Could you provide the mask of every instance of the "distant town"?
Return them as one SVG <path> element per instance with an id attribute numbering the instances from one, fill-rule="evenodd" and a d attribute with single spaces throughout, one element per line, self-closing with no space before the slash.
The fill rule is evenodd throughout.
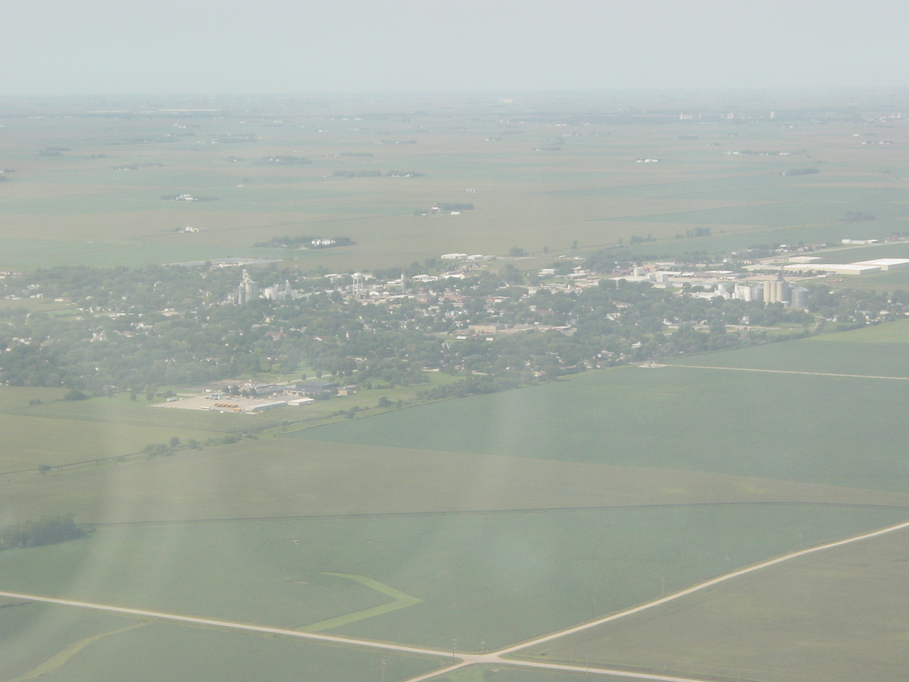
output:
<path id="1" fill-rule="evenodd" d="M 847 278 L 909 267 L 909 258 L 878 258 L 843 264 L 826 261 L 838 247 L 873 246 L 881 240 L 846 240 L 838 245 L 783 245 L 694 259 L 633 261 L 611 246 L 585 255 L 555 254 L 546 267 L 532 267 L 540 258 L 515 247 L 506 257 L 452 252 L 393 271 L 300 274 L 271 263 L 237 259 L 139 269 L 53 268 L 25 275 L 7 271 L 0 282 L 7 306 L 0 310 L 0 381 L 9 386 L 59 386 L 96 393 L 123 391 L 154 397 L 162 388 L 227 382 L 188 402 L 170 394 L 172 406 L 251 414 L 284 404 L 301 406 L 363 387 L 429 384 L 426 372 L 443 372 L 461 378 L 454 383 L 426 389 L 425 399 L 505 389 L 596 368 L 756 344 L 894 319 L 909 313 L 909 294 L 849 290 Z M 290 376 L 304 363 L 315 377 L 276 384 L 254 380 L 259 376 Z M 904 241 L 903 235 L 892 235 L 887 241 Z"/>

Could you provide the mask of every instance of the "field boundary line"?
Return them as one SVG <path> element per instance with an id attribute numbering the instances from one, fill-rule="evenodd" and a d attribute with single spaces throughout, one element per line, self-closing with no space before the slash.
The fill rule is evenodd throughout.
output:
<path id="1" fill-rule="evenodd" d="M 791 370 L 782 370 L 755 368 L 731 367 L 674 364 L 666 366 L 673 367 L 735 371 L 800 375 L 853 378 L 895 380 L 909 381 L 909 377 L 853 374 L 816 372 Z"/>
<path id="2" fill-rule="evenodd" d="M 542 514 L 552 512 L 583 512 L 621 510 L 684 508 L 696 507 L 755 506 L 769 507 L 778 506 L 788 506 L 887 509 L 909 510 L 909 501 L 905 504 L 878 504 L 854 502 L 819 502 L 756 500 L 757 501 L 677 502 L 581 506 L 567 507 L 563 506 L 518 508 L 488 509 L 438 510 L 335 514 L 313 514 L 272 516 L 187 519 L 168 519 L 153 521 L 86 522 L 80 525 L 101 528 L 132 526 L 156 526 L 161 525 L 283 521 L 329 521 L 410 517 L 421 517 L 523 514 Z M 857 488 L 848 490 L 870 490 Z"/>

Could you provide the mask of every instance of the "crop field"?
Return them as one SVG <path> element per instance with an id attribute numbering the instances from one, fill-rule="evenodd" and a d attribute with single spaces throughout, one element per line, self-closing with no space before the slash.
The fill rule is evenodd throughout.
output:
<path id="1" fill-rule="evenodd" d="M 272 116 L 259 112 L 92 114 L 88 108 L 47 112 L 47 119 L 18 116 L 15 102 L 0 102 L 0 159 L 14 171 L 1 186 L 0 267 L 18 269 L 59 264 L 144 265 L 234 256 L 286 259 L 335 270 L 398 266 L 453 251 L 502 255 L 515 245 L 530 253 L 565 252 L 576 241 L 582 251 L 652 235 L 645 252 L 666 254 L 777 241 L 873 237 L 907 228 L 904 210 L 909 190 L 899 170 L 905 164 L 896 144 L 871 151 L 861 146 L 856 125 L 843 123 L 792 130 L 764 122 L 699 126 L 544 121 L 492 103 L 477 103 L 474 111 L 459 115 L 440 102 L 421 102 L 411 114 L 365 111 L 363 102 L 337 102 L 327 109 L 298 104 Z M 256 248 L 252 244 L 285 234 L 349 236 L 357 245 L 317 252 Z M 440 202 L 468 202 L 477 207 L 460 215 L 413 215 Z M 876 215 L 872 223 L 842 223 L 842 217 L 852 210 Z M 693 227 L 711 227 L 710 237 L 678 239 Z M 787 169 L 817 165 L 819 174 L 783 176 Z M 415 177 L 388 177 L 390 171 L 417 172 Z M 188 193 L 199 201 L 167 200 Z M 200 228 L 198 233 L 179 233 L 186 225 Z M 636 163 L 642 158 L 657 158 L 657 163 Z M 904 130 L 887 131 L 899 139 Z M 120 102 L 126 112 L 135 104 Z"/>
<path id="2" fill-rule="evenodd" d="M 3 432 L 5 446 L 0 462 L 0 473 L 21 470 L 32 470 L 41 465 L 53 466 L 136 453 L 145 445 L 151 443 L 165 443 L 175 436 L 184 441 L 191 439 L 204 440 L 219 434 L 198 429 L 142 427 L 113 424 L 109 422 L 69 421 L 65 425 L 56 420 L 52 429 L 45 419 L 6 414 L 0 416 L 0 428 Z"/>
<path id="3" fill-rule="evenodd" d="M 237 423 L 223 415 L 207 414 L 194 419 L 188 415 L 169 419 L 140 403 L 131 402 L 123 395 L 113 398 L 97 398 L 90 400 L 62 400 L 65 390 L 0 387 L 0 422 L 6 446 L 0 454 L 0 475 L 26 471 L 34 472 L 40 466 L 54 467 L 137 454 L 148 444 L 169 443 L 174 436 L 184 442 L 194 441 L 202 442 L 237 430 Z"/>
<path id="4" fill-rule="evenodd" d="M 413 515 L 380 518 L 312 519 L 100 527 L 86 539 L 30 550 L 7 550 L 0 557 L 6 591 L 294 629 L 310 630 L 445 649 L 454 637 L 466 651 L 493 650 L 624 608 L 729 570 L 838 536 L 854 534 L 904 519 L 907 511 L 869 507 L 716 505 L 712 506 L 623 508 L 542 513 Z M 375 608 L 390 602 L 389 590 L 398 604 L 376 615 Z"/>
<path id="5" fill-rule="evenodd" d="M 297 432 L 298 437 L 422 449 L 501 454 L 590 463 L 666 468 L 909 492 L 909 467 L 901 434 L 889 426 L 900 423 L 907 407 L 907 381 L 763 372 L 736 372 L 668 366 L 651 369 L 632 367 L 587 374 L 565 382 L 445 404 L 425 405 L 372 420 L 367 419 Z M 797 358 L 814 353 L 811 371 L 906 375 L 905 351 L 882 344 L 853 344 L 810 340 L 696 357 L 691 364 L 747 366 L 752 355 L 758 368 L 772 366 L 771 348 L 785 358 L 788 348 L 795 348 L 793 364 L 769 367 L 804 370 Z"/>
<path id="6" fill-rule="evenodd" d="M 401 680 L 438 668 L 439 662 L 430 658 L 337 647 L 275 637 L 258 636 L 105 615 L 59 607 L 15 602 L 0 610 L 0 656 L 4 682 L 21 682 L 38 677 L 43 680 L 77 682 L 105 679 L 125 679 L 147 682 L 165 679 L 256 679 L 267 674 L 270 679 L 329 679 L 347 682 L 370 679 Z"/>
<path id="7" fill-rule="evenodd" d="M 906 353 L 909 348 L 909 319 L 840 333 L 825 334 L 787 343 L 756 346 L 731 353 L 715 353 L 673 361 L 675 365 L 693 365 L 801 372 L 909 378 L 909 364 L 906 360 Z M 904 386 L 897 381 L 896 386 Z"/>
<path id="8" fill-rule="evenodd" d="M 909 604 L 904 586 L 909 574 L 905 531 L 794 560 L 688 596 L 653 610 L 623 619 L 527 652 L 548 662 L 573 660 L 655 672 L 669 670 L 679 675 L 725 679 L 804 681 L 871 679 L 883 682 L 903 680 L 909 660 L 905 614 Z"/>

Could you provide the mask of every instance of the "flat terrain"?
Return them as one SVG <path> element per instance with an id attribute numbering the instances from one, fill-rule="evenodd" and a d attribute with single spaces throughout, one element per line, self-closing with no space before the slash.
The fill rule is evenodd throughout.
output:
<path id="1" fill-rule="evenodd" d="M 543 660 L 586 661 L 625 668 L 653 671 L 671 670 L 676 674 L 715 679 L 820 680 L 864 678 L 885 681 L 903 679 L 907 663 L 906 591 L 902 587 L 909 576 L 905 531 L 794 560 L 699 592 L 667 605 L 617 621 L 526 652 Z"/>
<path id="2" fill-rule="evenodd" d="M 905 381 L 817 375 L 723 371 L 689 368 L 680 364 L 649 369 L 632 366 L 581 375 L 569 381 L 449 403 L 428 405 L 384 416 L 380 421 L 360 420 L 298 432 L 301 438 L 414 448 L 510 455 L 578 462 L 675 469 L 909 492 L 909 470 L 906 466 L 904 438 L 892 425 L 901 423 L 909 395 Z M 900 340 L 907 324 L 899 322 L 891 333 L 883 327 L 689 358 L 684 363 L 737 367 L 907 377 L 906 345 Z M 882 341 L 880 334 L 893 334 L 897 342 Z"/>
<path id="3" fill-rule="evenodd" d="M 909 403 L 909 320 L 848 332 L 676 359 L 654 368 L 631 366 L 582 374 L 525 389 L 391 410 L 377 409 L 379 397 L 407 401 L 421 388 L 371 390 L 307 407 L 240 415 L 152 407 L 140 394 L 64 401 L 64 390 L 0 386 L 0 525 L 72 512 L 88 535 L 56 545 L 0 551 L 0 591 L 152 612 L 128 613 L 0 597 L 0 680 L 318 679 L 427 680 L 463 652 L 472 665 L 435 676 L 453 682 L 566 682 L 597 670 L 756 682 L 899 680 L 906 669 L 905 531 L 799 557 L 514 655 L 575 666 L 576 672 L 516 668 L 494 652 L 635 607 L 764 561 L 909 520 L 909 465 L 902 428 Z M 659 124 L 612 104 L 608 116 L 589 107 L 561 117 L 557 106 L 474 101 L 458 110 L 438 101 L 228 102 L 213 99 L 214 112 L 164 111 L 131 102 L 43 103 L 40 117 L 0 100 L 0 168 L 15 169 L 0 186 L 0 271 L 58 264 L 135 265 L 240 257 L 282 260 L 329 272 L 405 265 L 451 251 L 504 255 L 517 246 L 532 254 L 517 266 L 534 268 L 610 245 L 641 257 L 883 237 L 908 230 L 909 177 L 903 124 L 804 120 L 795 127 L 765 118 L 682 121 L 675 110 Z M 319 251 L 253 246 L 284 234 L 353 238 L 352 246 Z M 257 631 L 256 626 L 370 640 L 378 649 Z M 833 251 L 844 261 L 906 254 L 900 244 Z M 859 286 L 909 287 L 905 271 L 854 279 Z M 0 301 L 0 307 L 67 315 L 65 303 Z M 154 613 L 247 624 L 249 631 L 155 617 Z M 475 210 L 414 215 L 442 202 L 472 202 Z M 433 648 L 427 657 L 392 649 L 399 645 Z M 147 450 L 176 440 L 180 447 L 155 457 Z M 816 175 L 782 175 L 787 169 L 818 167 Z M 876 220 L 848 222 L 849 212 L 873 214 Z M 862 145 L 881 137 L 893 145 Z"/>
<path id="4" fill-rule="evenodd" d="M 79 521 L 98 524 L 86 538 L 48 547 L 0 552 L 3 590 L 410 644 L 478 652 L 491 651 L 627 608 L 764 559 L 906 520 L 909 512 L 901 443 L 881 438 L 882 426 L 905 411 L 903 381 L 788 373 L 790 367 L 845 374 L 860 370 L 902 377 L 907 323 L 894 324 L 690 359 L 697 366 L 633 367 L 591 373 L 533 388 L 418 407 L 203 450 L 3 480 L 4 513 L 13 520 L 74 511 Z M 26 644 L 15 670 L 22 676 L 93 635 L 111 633 L 85 643 L 57 669 L 79 675 L 108 670 L 106 661 L 147 656 L 185 626 L 97 616 L 52 635 L 21 619 L 38 610 L 66 611 L 65 607 L 32 605 L 0 609 L 0 615 Z M 0 394 L 8 416 L 83 425 L 97 418 L 134 423 L 134 438 L 145 438 L 162 414 L 200 418 L 216 429 L 234 420 L 260 417 L 163 410 L 120 398 L 54 402 L 54 393 L 8 390 Z M 652 658 L 650 645 L 630 646 L 627 657 L 602 656 L 598 629 L 584 636 L 591 666 L 709 674 L 679 658 Z M 335 666 L 333 647 L 281 643 L 264 655 L 251 635 L 207 632 L 208 642 L 241 641 L 230 647 L 254 660 L 267 655 L 288 666 L 312 646 L 313 665 Z M 727 599 L 701 620 L 706 624 L 730 620 L 733 639 L 740 611 Z M 578 662 L 575 644 L 542 644 L 549 658 Z M 765 633 L 767 647 L 779 647 L 779 665 L 793 675 L 801 664 Z M 396 680 L 417 676 L 420 663 L 404 657 Z M 475 679 L 482 667 L 450 672 L 452 682 Z M 808 628 L 792 636 L 827 643 L 824 632 Z M 188 655 L 177 668 L 149 667 L 175 675 L 196 659 Z M 562 673 L 533 671 L 528 679 L 557 680 Z M 858 600 L 867 592 L 851 586 L 843 592 Z M 845 580 L 859 578 L 848 566 L 838 569 Z M 781 369 L 770 373 L 706 368 Z M 897 566 L 884 555 L 867 561 Z M 659 631 L 672 638 L 671 618 Z M 724 390 L 738 399 L 717 403 Z M 711 590 L 738 590 L 734 581 Z M 651 631 L 632 638 L 648 643 Z M 812 565 L 828 566 L 820 553 Z"/>
<path id="5" fill-rule="evenodd" d="M 349 682 L 385 675 L 386 680 L 403 680 L 440 666 L 434 659 L 325 645 L 315 643 L 189 627 L 162 622 L 145 622 L 125 617 L 81 611 L 65 607 L 19 603 L 0 612 L 0 631 L 8 635 L 0 646 L 4 682 L 18 682 L 33 679 L 86 682 L 99 679 L 126 679 L 148 682 L 163 679 L 256 679 L 266 673 L 270 679 L 329 679 Z M 29 637 L 15 636 L 28 631 Z"/>
<path id="6" fill-rule="evenodd" d="M 908 517 L 905 509 L 836 507 L 828 505 L 717 505 L 552 511 L 544 513 L 417 515 L 378 518 L 312 519 L 101 527 L 87 539 L 26 551 L 7 551 L 0 554 L 5 590 L 186 615 L 303 629 L 353 613 L 326 633 L 446 649 L 455 637 L 464 651 L 495 650 L 624 608 L 758 560 L 834 538 L 867 531 Z M 362 576 L 410 596 L 396 609 L 372 616 L 369 610 L 391 601 L 386 593 L 348 576 Z"/>
<path id="7" fill-rule="evenodd" d="M 140 101 L 110 102 L 102 114 L 93 103 L 34 104 L 42 111 L 22 111 L 22 102 L 0 101 L 0 160 L 12 171 L 0 185 L 0 268 L 23 269 L 57 264 L 122 265 L 192 261 L 234 256 L 294 260 L 308 269 L 320 264 L 330 271 L 399 266 L 449 252 L 505 254 L 514 246 L 538 255 L 590 250 L 646 238 L 633 252 L 670 256 L 701 251 L 731 250 L 767 243 L 824 243 L 845 238 L 880 238 L 905 230 L 909 170 L 902 152 L 908 129 L 900 124 L 885 131 L 891 145 L 862 145 L 883 133 L 851 121 L 783 126 L 771 120 L 651 121 L 626 117 L 614 101 L 588 103 L 572 115 L 556 114 L 561 103 L 507 105 L 482 99 L 459 110 L 442 101 L 412 101 L 389 110 L 389 103 L 339 100 L 331 103 L 274 102 L 275 112 L 227 100 L 207 112 L 157 110 Z M 352 237 L 354 246 L 316 251 L 256 248 L 255 244 L 283 234 Z M 459 214 L 414 215 L 440 203 L 473 203 L 476 209 Z M 849 211 L 876 216 L 872 222 L 844 222 Z M 788 176 L 781 173 L 797 167 L 818 167 L 818 174 Z M 711 230 L 709 236 L 687 237 L 696 228 Z M 413 177 L 389 177 L 392 171 L 414 172 Z M 183 194 L 199 201 L 174 201 Z"/>
<path id="8" fill-rule="evenodd" d="M 111 464 L 114 460 L 135 459 L 149 446 L 169 444 L 175 436 L 185 449 L 192 442 L 207 447 L 231 439 L 263 433 L 277 433 L 341 419 L 352 409 L 363 415 L 389 410 L 376 407 L 382 396 L 395 403 L 413 400 L 419 390 L 455 381 L 454 377 L 433 372 L 428 383 L 401 387 L 359 391 L 353 395 L 317 402 L 304 407 L 283 407 L 260 414 L 233 414 L 230 410 L 160 409 L 190 403 L 212 407 L 216 401 L 198 398 L 172 403 L 157 398 L 151 405 L 143 396 L 131 401 L 128 394 L 96 397 L 90 400 L 64 400 L 64 389 L 12 387 L 0 386 L 0 422 L 10 446 L 0 453 L 0 477 L 37 473 L 41 466 L 73 468 Z"/>

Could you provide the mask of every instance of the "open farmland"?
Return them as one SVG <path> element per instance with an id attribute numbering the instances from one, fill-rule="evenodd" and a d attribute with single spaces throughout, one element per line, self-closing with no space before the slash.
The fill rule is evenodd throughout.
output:
<path id="1" fill-rule="evenodd" d="M 785 241 L 792 243 L 881 236 L 906 230 L 907 186 L 898 144 L 872 149 L 862 145 L 863 125 L 847 121 L 791 129 L 764 120 L 699 123 L 627 117 L 610 102 L 586 102 L 570 117 L 549 108 L 479 101 L 459 110 L 442 100 L 420 99 L 408 103 L 413 111 L 387 110 L 388 104 L 338 100 L 329 107 L 311 102 L 275 103 L 275 111 L 250 111 L 234 100 L 210 102 L 204 110 L 156 110 L 129 100 L 108 103 L 101 114 L 97 102 L 72 103 L 62 110 L 46 104 L 41 117 L 27 117 L 17 102 L 0 101 L 0 158 L 15 171 L 1 185 L 0 267 L 20 269 L 57 264 L 140 265 L 238 256 L 299 261 L 302 267 L 334 270 L 392 267 L 454 251 L 503 255 L 515 246 L 537 255 L 631 243 L 632 237 L 655 240 L 634 249 L 649 254 L 673 254 Z M 354 245 L 314 252 L 252 246 L 283 234 L 351 237 Z M 440 202 L 471 202 L 476 208 L 458 215 L 414 215 Z M 846 224 L 840 219 L 851 210 L 876 215 L 876 222 Z M 801 166 L 818 166 L 819 174 L 783 176 L 784 171 Z M 711 228 L 710 236 L 686 238 L 692 228 Z M 902 127 L 887 132 L 898 143 L 907 135 Z M 187 194 L 197 201 L 165 199 Z M 180 232 L 189 225 L 199 232 Z"/>
<path id="2" fill-rule="evenodd" d="M 715 505 L 684 507 L 651 507 L 494 514 L 404 515 L 376 518 L 301 519 L 100 527 L 87 539 L 25 551 L 6 551 L 0 557 L 6 591 L 296 629 L 445 649 L 454 637 L 464 651 L 494 650 L 610 613 L 759 560 L 836 537 L 860 533 L 905 518 L 905 509 L 780 505 Z M 373 614 L 372 609 L 397 599 L 400 607 Z M 390 599 L 383 587 L 404 595 Z M 374 588 L 360 578 L 379 583 Z"/>
<path id="3" fill-rule="evenodd" d="M 874 453 L 857 449 L 861 439 L 906 409 L 901 380 L 711 370 L 681 365 L 593 372 L 534 388 L 429 405 L 206 450 L 4 482 L 6 513 L 16 519 L 70 511 L 97 528 L 85 538 L 48 547 L 0 552 L 6 591 L 401 643 L 446 650 L 454 639 L 460 652 L 496 650 L 639 604 L 767 558 L 904 521 L 909 503 L 902 447 L 878 437 Z M 773 347 L 783 372 L 809 355 L 817 358 L 817 371 L 862 368 L 860 357 L 875 355 L 875 372 L 898 372 L 900 356 L 886 351 L 905 346 L 905 322 L 727 353 L 698 356 L 698 363 L 757 369 L 774 368 L 758 351 Z M 185 625 L 151 624 L 115 633 L 125 624 L 104 621 L 91 632 L 113 634 L 90 643 L 58 669 L 78 676 L 103 669 L 108 650 L 146 658 Z M 696 674 L 676 658 L 651 657 L 648 636 L 632 628 L 626 658 L 603 655 L 597 628 L 582 636 L 587 644 L 546 643 L 547 657 L 579 664 L 583 646 L 591 665 Z M 305 650 L 314 665 L 331 666 L 338 648 L 277 640 L 268 654 L 291 666 Z M 109 399 L 111 415 L 180 413 L 111 398 L 63 403 L 73 423 Z M 201 649 L 236 640 L 232 648 L 257 661 L 259 637 L 191 630 Z M 60 632 L 17 663 L 19 672 L 33 669 L 76 642 Z M 720 410 L 715 399 L 725 390 L 762 410 Z M 702 622 L 722 621 L 739 601 L 726 599 Z M 403 658 L 396 679 L 414 677 L 420 660 Z M 31 605 L 0 613 L 15 620 L 44 607 Z M 482 668 L 449 672 L 449 680 L 473 680 Z M 55 403 L 25 404 L 25 393 L 13 410 L 47 410 Z M 779 666 L 796 672 L 802 664 L 782 651 Z M 563 673 L 532 671 L 526 679 L 558 680 Z M 867 406 L 846 420 L 843 409 L 855 410 L 856 389 Z M 802 638 L 825 640 L 822 630 L 796 630 Z M 557 427 L 570 415 L 578 430 Z M 843 581 L 852 575 L 849 562 L 839 569 Z M 363 666 L 374 665 L 377 655 L 364 653 Z M 671 618 L 657 631 L 671 637 Z M 471 434 L 459 427 L 468 419 L 476 426 Z M 826 553 L 811 559 L 823 570 Z"/>
<path id="4" fill-rule="evenodd" d="M 797 559 L 696 593 L 675 602 L 532 649 L 525 653 L 549 662 L 574 660 L 643 671 L 670 671 L 677 675 L 715 679 L 734 679 L 794 681 L 873 679 L 881 682 L 903 680 L 908 662 L 906 646 L 906 591 L 902 588 L 909 576 L 905 530 Z"/>
<path id="5" fill-rule="evenodd" d="M 415 448 L 503 454 L 580 462 L 679 469 L 909 492 L 909 474 L 902 435 L 890 426 L 901 422 L 907 406 L 906 380 L 757 372 L 735 372 L 688 368 L 680 365 L 650 368 L 631 367 L 586 374 L 564 382 L 444 404 L 427 405 L 388 415 L 377 421 L 363 420 L 298 432 L 299 437 Z M 796 369 L 822 372 L 906 376 L 905 344 L 861 343 L 862 335 L 874 335 L 873 329 L 699 356 L 687 361 L 693 364 L 772 369 Z"/>
<path id="6" fill-rule="evenodd" d="M 258 637 L 103 614 L 99 615 L 62 607 L 15 602 L 0 610 L 0 631 L 7 635 L 0 646 L 5 681 L 18 682 L 39 677 L 43 680 L 76 682 L 104 679 L 126 679 L 147 682 L 163 679 L 256 679 L 266 670 L 277 679 L 303 678 L 308 679 L 328 678 L 345 682 L 385 676 L 388 681 L 403 680 L 440 666 L 433 659 L 337 647 L 263 636 Z"/>
<path id="7" fill-rule="evenodd" d="M 411 680 L 463 658 L 466 667 L 439 675 L 450 682 L 575 680 L 581 665 L 757 680 L 772 674 L 793 682 L 820 661 L 808 678 L 850 682 L 875 655 L 893 666 L 874 669 L 885 680 L 904 662 L 899 608 L 885 598 L 905 578 L 897 535 L 762 570 L 616 624 L 534 646 L 535 640 L 777 557 L 909 519 L 909 463 L 901 430 L 909 402 L 909 322 L 900 321 L 849 332 L 567 376 L 527 388 L 426 404 L 418 390 L 448 386 L 463 375 L 426 372 L 427 383 L 371 388 L 301 408 L 281 407 L 261 415 L 223 414 L 145 400 L 145 389 L 69 400 L 65 389 L 0 386 L 0 523 L 6 526 L 69 512 L 91 532 L 69 542 L 0 552 L 0 680 L 193 679 L 280 677 Z M 58 264 L 137 265 L 240 257 L 279 261 L 304 273 L 396 268 L 454 251 L 501 256 L 520 268 L 549 266 L 560 254 L 579 258 L 605 247 L 627 256 L 709 254 L 783 243 L 817 244 L 906 233 L 909 195 L 903 126 L 887 131 L 898 145 L 862 146 L 875 133 L 858 118 L 788 127 L 766 118 L 684 121 L 664 111 L 654 119 L 597 102 L 570 116 L 524 103 L 478 100 L 458 110 L 432 97 L 397 103 L 367 101 L 242 103 L 214 98 L 210 111 L 140 109 L 132 99 L 100 114 L 98 102 L 44 104 L 46 117 L 31 117 L 0 100 L 0 167 L 15 167 L 0 184 L 0 271 Z M 1 309 L 64 316 L 105 314 L 20 291 Z M 254 246 L 283 235 L 346 236 L 355 243 L 325 250 Z M 295 360 L 283 368 L 263 351 L 262 381 L 348 370 Z M 511 668 L 505 657 L 527 654 L 576 666 L 575 673 Z M 844 261 L 904 254 L 902 243 L 832 251 Z M 903 286 L 904 271 L 858 278 L 862 285 Z M 293 333 L 342 337 L 344 330 L 317 321 L 327 333 L 294 321 Z M 244 309 L 224 306 L 222 289 L 211 307 L 240 319 Z M 470 202 L 474 209 L 431 211 L 436 204 Z M 828 626 L 845 612 L 852 619 L 840 634 Z M 239 336 L 262 324 L 243 323 L 223 329 Z M 393 337 L 379 357 L 403 357 Z M 278 338 L 292 322 L 269 319 Z M 783 175 L 787 170 L 817 166 L 818 173 Z M 689 619 L 696 626 L 672 644 Z M 858 211 L 875 220 L 848 221 Z"/>

